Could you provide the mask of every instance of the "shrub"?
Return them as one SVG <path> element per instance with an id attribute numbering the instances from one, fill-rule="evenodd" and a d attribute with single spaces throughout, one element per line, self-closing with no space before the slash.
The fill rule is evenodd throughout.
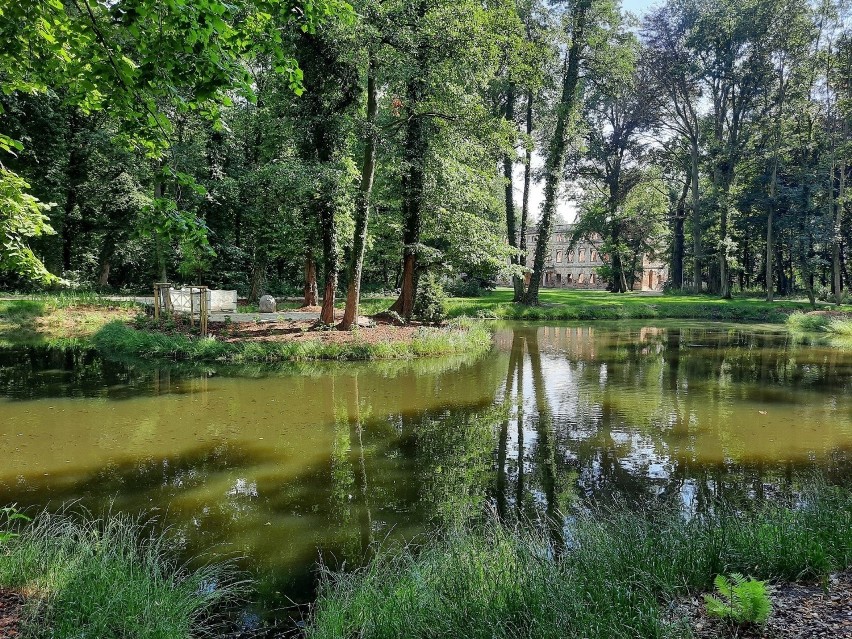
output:
<path id="1" fill-rule="evenodd" d="M 437 325 L 443 323 L 447 316 L 446 295 L 436 275 L 430 272 L 420 278 L 413 310 L 414 318 L 426 324 Z"/>
<path id="2" fill-rule="evenodd" d="M 714 583 L 717 596 L 711 595 L 705 595 L 707 610 L 710 615 L 733 621 L 739 624 L 763 624 L 768 620 L 772 607 L 765 581 L 761 581 L 745 577 L 739 573 L 732 573 L 729 578 L 721 574 L 716 576 Z"/>

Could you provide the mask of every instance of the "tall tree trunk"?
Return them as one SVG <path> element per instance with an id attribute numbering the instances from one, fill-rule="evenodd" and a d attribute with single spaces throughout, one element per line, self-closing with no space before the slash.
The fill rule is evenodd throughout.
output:
<path id="1" fill-rule="evenodd" d="M 777 167 L 778 161 L 776 148 L 770 184 L 767 221 L 765 273 L 766 283 L 766 301 L 772 302 L 774 298 L 773 276 L 774 240 L 774 231 L 775 203 L 777 184 Z"/>
<path id="2" fill-rule="evenodd" d="M 403 239 L 404 244 L 400 295 L 390 308 L 407 320 L 412 316 L 417 283 L 417 253 L 419 249 L 422 221 L 422 208 L 424 193 L 425 162 L 428 149 L 428 142 L 424 116 L 415 112 L 425 95 L 426 52 L 427 43 L 423 42 L 418 46 L 415 69 L 406 86 L 407 108 L 407 117 L 403 155 L 403 173 L 401 181 L 402 193 L 402 210 L 404 222 Z M 419 17 L 423 19 L 427 10 L 427 3 L 422 0 L 418 9 Z"/>
<path id="3" fill-rule="evenodd" d="M 845 154 L 841 154 L 839 179 L 838 200 L 835 205 L 834 234 L 832 250 L 833 280 L 833 284 L 836 304 L 840 305 L 842 301 L 842 270 L 841 263 L 842 233 L 845 204 L 845 181 L 847 165 Z M 843 135 L 844 142 L 848 135 L 848 124 L 844 118 Z"/>
<path id="4" fill-rule="evenodd" d="M 108 232 L 105 237 L 102 243 L 99 260 L 100 264 L 98 282 L 99 291 L 105 289 L 109 284 L 109 277 L 111 269 L 111 261 L 114 255 L 115 243 L 114 232 Z"/>
<path id="5" fill-rule="evenodd" d="M 509 247 L 515 250 L 510 259 L 512 265 L 519 265 L 518 244 L 518 234 L 514 202 L 514 182 L 513 178 L 514 156 L 514 147 L 511 152 L 505 153 L 503 157 L 504 199 L 507 232 Z M 515 85 L 510 83 L 506 92 L 506 100 L 504 118 L 512 127 L 515 132 Z M 513 274 L 514 301 L 520 299 L 524 294 L 523 280 L 517 274 Z M 513 148 L 516 141 L 513 138 Z"/>
<path id="6" fill-rule="evenodd" d="M 579 97 L 578 93 L 579 67 L 580 59 L 585 43 L 584 31 L 591 0 L 580 0 L 573 15 L 572 39 L 565 66 L 560 102 L 557 111 L 557 120 L 555 129 L 548 151 L 545 168 L 545 197 L 538 226 L 533 270 L 524 302 L 529 305 L 538 305 L 539 300 L 538 294 L 542 279 L 545 259 L 557 206 L 567 142 L 567 129 L 575 113 Z"/>
<path id="7" fill-rule="evenodd" d="M 532 144 L 531 139 L 533 128 L 533 96 L 532 91 L 527 91 L 527 103 L 526 118 L 527 148 L 525 152 L 524 163 L 524 180 L 522 202 L 522 208 L 518 246 L 519 252 L 519 264 L 525 267 L 527 263 L 527 233 L 531 179 L 531 166 Z M 524 286 L 522 286 L 521 292 L 521 296 L 515 296 L 513 302 L 523 302 L 525 294 Z"/>
<path id="8" fill-rule="evenodd" d="M 681 290 L 683 286 L 684 246 L 685 241 L 684 230 L 684 223 L 686 215 L 686 201 L 688 196 L 691 179 L 689 170 L 688 171 L 682 192 L 676 206 L 673 222 L 673 242 L 671 266 L 671 284 L 673 289 Z"/>
<path id="9" fill-rule="evenodd" d="M 260 261 L 260 259 L 255 259 L 252 265 L 252 268 L 250 280 L 249 301 L 258 300 L 261 296 L 266 283 L 266 264 Z"/>
<path id="10" fill-rule="evenodd" d="M 701 261 L 701 227 L 699 193 L 698 181 L 699 157 L 698 138 L 693 136 L 691 143 L 691 161 L 692 211 L 693 255 L 693 288 L 695 292 L 700 292 L 702 288 Z"/>
<path id="11" fill-rule="evenodd" d="M 317 281 L 316 262 L 313 254 L 313 250 L 309 247 L 306 251 L 305 257 L 304 272 L 303 307 L 316 306 L 318 302 L 318 290 Z"/>
<path id="12" fill-rule="evenodd" d="M 319 321 L 324 324 L 332 324 L 334 320 L 334 313 L 335 293 L 338 275 L 338 245 L 333 204 L 329 201 L 322 201 L 320 205 L 319 215 L 322 238 L 323 252 L 324 290 Z"/>
<path id="13" fill-rule="evenodd" d="M 70 271 L 72 264 L 72 251 L 75 232 L 72 216 L 78 201 L 78 189 L 82 179 L 84 160 L 82 150 L 78 144 L 77 135 L 80 128 L 78 115 L 76 109 L 72 107 L 70 113 L 68 121 L 67 140 L 69 146 L 68 163 L 66 174 L 67 185 L 62 232 L 62 247 L 63 271 Z"/>
<path id="14" fill-rule="evenodd" d="M 154 233 L 156 265 L 159 273 L 160 282 L 168 282 L 165 248 L 165 243 L 161 233 L 156 229 Z M 159 173 L 159 166 L 154 183 L 154 196 L 155 200 L 163 197 L 164 192 L 162 179 Z"/>
<path id="15" fill-rule="evenodd" d="M 368 66 L 366 126 L 361 180 L 355 212 L 355 225 L 350 265 L 350 278 L 348 286 L 347 297 L 343 318 L 339 326 L 340 330 L 349 330 L 357 321 L 359 307 L 361 280 L 366 244 L 371 194 L 375 175 L 377 133 L 375 123 L 378 109 L 376 76 L 377 66 L 375 58 L 371 53 Z"/>
<path id="16" fill-rule="evenodd" d="M 719 280 L 720 284 L 719 293 L 721 298 L 726 299 L 731 299 L 730 284 L 730 277 L 728 265 L 727 247 L 728 231 L 728 193 L 726 188 L 723 198 L 720 220 L 720 235 L 721 237 L 719 249 Z"/>

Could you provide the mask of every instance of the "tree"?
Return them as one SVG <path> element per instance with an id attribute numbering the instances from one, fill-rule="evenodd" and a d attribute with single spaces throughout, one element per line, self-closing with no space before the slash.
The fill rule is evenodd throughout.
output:
<path id="1" fill-rule="evenodd" d="M 546 251 L 553 224 L 566 153 L 568 132 L 573 124 L 580 96 L 580 63 L 587 45 L 587 22 L 592 9 L 592 0 L 577 0 L 570 17 L 570 43 L 565 60 L 561 94 L 558 106 L 556 123 L 548 149 L 545 164 L 544 200 L 538 226 L 533 268 L 524 303 L 537 306 L 539 289 L 542 278 Z"/>

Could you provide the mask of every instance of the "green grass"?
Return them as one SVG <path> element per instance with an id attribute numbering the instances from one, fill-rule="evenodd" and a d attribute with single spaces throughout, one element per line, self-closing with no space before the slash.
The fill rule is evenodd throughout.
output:
<path id="1" fill-rule="evenodd" d="M 212 567 L 191 572 L 169 558 L 168 543 L 164 537 L 144 535 L 140 523 L 121 515 L 99 520 L 89 516 L 53 515 L 44 512 L 27 525 L 16 521 L 18 536 L 0 546 L 0 586 L 18 589 L 27 595 L 23 623 L 24 637 L 62 639 L 177 639 L 218 636 L 220 614 L 240 593 L 242 586 L 229 575 L 227 567 Z"/>
<path id="2" fill-rule="evenodd" d="M 136 330 L 121 322 L 113 322 L 105 326 L 93 336 L 92 343 L 100 352 L 114 356 L 160 358 L 183 360 L 236 363 L 329 360 L 367 360 L 400 359 L 427 356 L 484 353 L 491 345 L 491 331 L 480 322 L 457 323 L 445 328 L 420 328 L 413 339 L 375 343 L 355 341 L 350 343 L 326 343 L 316 340 L 267 342 L 261 341 L 241 341 L 227 342 L 210 338 L 193 338 L 180 334 L 172 335 L 146 330 Z"/>
<path id="3" fill-rule="evenodd" d="M 845 316 L 829 314 L 807 314 L 799 312 L 795 312 L 788 317 L 786 323 L 788 328 L 794 335 L 805 336 L 810 333 L 815 333 L 827 338 L 828 343 L 836 347 L 846 349 L 852 349 L 852 315 Z"/>
<path id="4" fill-rule="evenodd" d="M 498 289 L 475 298 L 448 298 L 448 312 L 450 317 L 491 317 L 499 319 L 538 321 L 646 319 L 704 319 L 714 321 L 783 323 L 792 312 L 811 310 L 806 302 L 782 300 L 770 303 L 753 297 L 738 297 L 728 300 L 709 295 L 661 295 L 653 296 L 637 293 L 614 294 L 600 291 L 542 289 L 540 293 L 540 306 L 531 307 L 512 303 L 513 290 L 505 288 Z M 361 313 L 370 315 L 387 309 L 394 300 L 389 297 L 373 297 L 361 301 Z"/>
<path id="5" fill-rule="evenodd" d="M 108 300 L 91 293 L 79 294 L 61 294 L 36 296 L 11 300 L 0 300 L 0 347 L 11 347 L 25 345 L 40 345 L 58 347 L 68 347 L 84 345 L 87 339 L 106 324 L 119 318 L 129 319 L 138 305 L 130 302 Z"/>
<path id="6" fill-rule="evenodd" d="M 824 577 L 831 570 L 852 565 L 852 494 L 847 490 L 823 487 L 806 490 L 795 508 L 769 504 L 747 512 L 719 504 L 708 514 L 687 519 L 675 507 L 644 511 L 622 506 L 595 509 L 572 518 L 569 543 L 553 545 L 539 535 L 491 523 L 483 530 L 463 528 L 435 538 L 418 547 L 386 548 L 365 568 L 351 573 L 327 571 L 306 634 L 309 639 L 352 637 L 371 639 L 454 637 L 485 639 L 580 637 L 591 639 L 689 637 L 683 622 L 668 615 L 669 603 L 681 594 L 710 591 L 716 574 L 738 572 L 760 579 L 793 580 Z"/>

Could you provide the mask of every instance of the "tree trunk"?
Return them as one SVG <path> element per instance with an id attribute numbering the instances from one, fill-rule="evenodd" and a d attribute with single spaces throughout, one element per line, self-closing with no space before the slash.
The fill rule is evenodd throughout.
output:
<path id="1" fill-rule="evenodd" d="M 688 171 L 682 192 L 676 207 L 673 222 L 673 242 L 671 266 L 671 284 L 673 289 L 681 290 L 683 286 L 684 246 L 685 241 L 684 230 L 684 223 L 686 215 L 686 200 L 688 196 L 691 179 Z"/>
<path id="2" fill-rule="evenodd" d="M 835 298 L 835 304 L 840 305 L 842 301 L 842 278 L 841 261 L 842 233 L 845 204 L 845 187 L 846 159 L 845 154 L 841 156 L 840 167 L 838 199 L 835 205 L 834 234 L 834 238 L 832 250 L 833 276 L 833 282 Z M 844 121 L 843 139 L 845 140 L 848 134 L 848 124 Z"/>
<path id="3" fill-rule="evenodd" d="M 114 254 L 115 241 L 113 232 L 108 232 L 105 237 L 101 248 L 99 261 L 100 265 L 98 281 L 99 290 L 105 289 L 109 284 L 109 277 L 111 269 L 111 261 Z"/>
<path id="4" fill-rule="evenodd" d="M 544 202 L 542 207 L 532 273 L 524 302 L 529 305 L 538 305 L 539 301 L 538 295 L 543 273 L 545 257 L 556 211 L 566 149 L 567 129 L 576 109 L 578 98 L 578 85 L 580 56 L 585 45 L 584 31 L 591 0 L 580 0 L 573 17 L 572 38 L 566 62 L 560 101 L 557 111 L 557 120 L 555 129 L 548 151 L 545 168 Z"/>
<path id="5" fill-rule="evenodd" d="M 720 220 L 720 235 L 721 237 L 719 249 L 719 281 L 720 285 L 719 292 L 721 298 L 726 299 L 731 299 L 730 284 L 730 278 L 728 265 L 727 248 L 728 224 L 728 195 L 726 191 L 723 198 Z"/>
<path id="6" fill-rule="evenodd" d="M 78 188 L 83 179 L 84 160 L 82 150 L 78 144 L 76 136 L 80 128 L 78 115 L 76 109 L 72 107 L 70 113 L 68 121 L 67 139 L 69 147 L 68 164 L 66 173 L 67 185 L 62 232 L 62 247 L 63 271 L 71 271 L 73 241 L 75 230 L 72 221 L 73 213 L 78 201 Z"/>
<path id="7" fill-rule="evenodd" d="M 777 184 L 777 150 L 776 157 L 773 163 L 773 168 L 771 180 L 768 207 L 767 223 L 765 272 L 766 284 L 766 301 L 772 302 L 774 298 L 773 275 L 774 241 L 774 223 L 776 184 Z"/>
<path id="8" fill-rule="evenodd" d="M 338 246 L 333 203 L 324 200 L 320 205 L 319 215 L 322 238 L 323 251 L 324 289 L 319 321 L 324 324 L 332 324 L 334 320 L 334 305 L 338 274 Z"/>
<path id="9" fill-rule="evenodd" d="M 155 230 L 154 235 L 156 259 L 159 273 L 160 282 L 168 282 L 165 248 L 162 236 L 160 232 Z M 158 171 L 158 175 L 155 177 L 154 188 L 154 196 L 155 200 L 163 197 L 163 183 Z"/>
<path id="10" fill-rule="evenodd" d="M 531 180 L 531 164 L 532 146 L 530 141 L 533 129 L 533 96 L 532 91 L 528 91 L 527 96 L 526 127 L 527 139 L 527 147 L 524 159 L 524 180 L 522 202 L 522 208 L 518 246 L 519 252 L 519 263 L 522 267 L 527 265 L 527 240 L 526 236 L 528 221 Z M 516 296 L 513 302 L 523 302 L 525 291 L 522 285 L 520 297 Z"/>
<path id="11" fill-rule="evenodd" d="M 252 266 L 249 295 L 248 297 L 249 301 L 258 300 L 263 293 L 266 276 L 266 266 L 256 259 Z"/>
<path id="12" fill-rule="evenodd" d="M 700 292 L 702 288 L 701 265 L 701 227 L 698 179 L 699 157 L 698 139 L 694 136 L 691 142 L 691 173 L 692 191 L 693 259 L 693 288 L 695 292 Z"/>
<path id="13" fill-rule="evenodd" d="M 518 236 L 514 202 L 514 184 L 513 177 L 514 153 L 514 149 L 504 154 L 503 160 L 504 198 L 507 234 L 509 246 L 516 251 L 510 258 L 511 265 L 519 265 L 518 244 Z M 504 118 L 515 130 L 515 84 L 510 83 L 506 92 L 506 101 Z M 517 274 L 513 274 L 514 300 L 520 300 L 524 294 L 523 280 Z"/>
<path id="14" fill-rule="evenodd" d="M 355 225 L 350 266 L 350 280 L 348 285 L 347 298 L 343 318 L 339 326 L 340 330 L 349 330 L 357 321 L 359 307 L 361 280 L 366 244 L 369 215 L 370 201 L 375 172 L 377 133 L 375 123 L 378 109 L 377 102 L 377 85 L 376 80 L 377 64 L 375 58 L 371 54 L 368 66 L 366 128 L 361 180 L 355 212 Z"/>
<path id="15" fill-rule="evenodd" d="M 316 264 L 312 249 L 308 248 L 305 255 L 305 266 L 304 270 L 305 278 L 305 282 L 303 292 L 304 297 L 303 302 L 303 307 L 316 306 L 318 302 L 318 293 Z"/>
<path id="16" fill-rule="evenodd" d="M 406 87 L 407 105 L 407 118 L 403 153 L 402 198 L 402 210 L 404 222 L 403 241 L 403 268 L 400 295 L 390 308 L 406 320 L 410 319 L 413 311 L 417 280 L 415 272 L 421 232 L 425 166 L 428 143 L 424 117 L 415 111 L 425 96 L 425 88 L 426 42 L 418 47 L 415 70 Z M 427 6 L 425 1 L 421 1 L 418 11 L 421 18 L 426 14 Z"/>

